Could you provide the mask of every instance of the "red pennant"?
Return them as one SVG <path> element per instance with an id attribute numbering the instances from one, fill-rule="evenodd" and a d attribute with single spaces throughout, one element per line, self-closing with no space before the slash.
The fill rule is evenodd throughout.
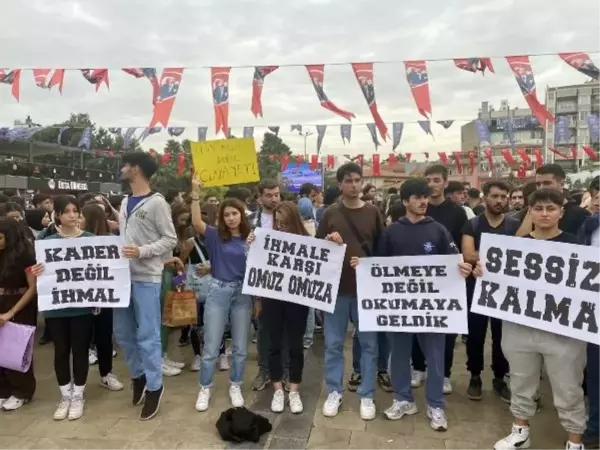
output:
<path id="1" fill-rule="evenodd" d="M 263 117 L 262 105 L 261 98 L 264 81 L 265 77 L 269 74 L 278 69 L 278 66 L 256 66 L 254 72 L 252 84 L 252 97 L 251 110 L 255 117 Z"/>
<path id="2" fill-rule="evenodd" d="M 372 158 L 372 162 L 373 176 L 379 176 L 381 175 L 380 166 L 380 155 L 378 154 L 373 154 Z"/>
<path id="3" fill-rule="evenodd" d="M 317 96 L 322 107 L 348 120 L 350 120 L 356 116 L 353 113 L 342 109 L 338 107 L 329 99 L 324 90 L 324 65 L 305 65 Z"/>
<path id="4" fill-rule="evenodd" d="M 64 78 L 65 70 L 63 69 L 55 69 L 55 70 L 48 84 L 48 88 L 52 88 L 53 86 L 58 85 L 58 89 L 60 94 L 62 94 Z"/>
<path id="5" fill-rule="evenodd" d="M 406 161 L 406 162 L 410 162 L 412 157 L 412 153 L 406 153 L 404 154 Z"/>
<path id="6" fill-rule="evenodd" d="M 598 80 L 600 75 L 599 70 L 595 65 L 587 53 L 579 52 L 573 53 L 559 53 L 559 56 L 569 65 L 580 72 L 592 78 L 593 79 Z"/>
<path id="7" fill-rule="evenodd" d="M 357 164 L 362 168 L 364 165 L 364 156 L 361 154 L 356 157 Z"/>
<path id="8" fill-rule="evenodd" d="M 541 153 L 540 149 L 537 148 L 533 150 L 533 153 L 536 160 L 536 167 L 538 168 L 542 166 L 543 164 L 543 157 Z"/>
<path id="9" fill-rule="evenodd" d="M 501 155 L 502 155 L 506 162 L 509 166 L 512 166 L 516 164 L 516 162 L 513 156 L 509 150 L 507 149 L 502 149 L 501 151 Z"/>
<path id="10" fill-rule="evenodd" d="M 491 73 L 495 73 L 492 63 L 490 58 L 458 58 L 453 60 L 457 67 L 463 70 L 475 73 L 480 70 L 484 76 L 485 70 L 488 69 Z"/>
<path id="11" fill-rule="evenodd" d="M 527 172 L 527 168 L 525 165 L 525 163 L 522 163 L 518 165 L 517 170 L 517 178 L 521 179 L 526 177 Z"/>
<path id="12" fill-rule="evenodd" d="M 529 156 L 524 149 L 520 148 L 516 150 L 517 153 L 520 157 L 527 171 L 531 164 L 531 160 Z"/>
<path id="13" fill-rule="evenodd" d="M 282 157 L 281 162 L 281 170 L 284 171 L 285 171 L 288 165 L 289 159 L 290 157 L 287 155 L 286 155 Z"/>
<path id="14" fill-rule="evenodd" d="M 446 152 L 438 152 L 438 155 L 440 159 L 441 164 L 445 166 L 448 164 L 448 157 Z"/>
<path id="15" fill-rule="evenodd" d="M 507 56 L 506 59 L 515 76 L 516 80 L 528 105 L 541 126 L 546 129 L 546 121 L 555 122 L 555 120 L 551 113 L 540 103 L 537 97 L 535 80 L 528 56 Z"/>
<path id="16" fill-rule="evenodd" d="M 38 87 L 46 89 L 48 86 L 46 82 L 47 77 L 51 71 L 51 69 L 33 69 L 33 72 L 35 83 Z"/>
<path id="17" fill-rule="evenodd" d="M 462 174 L 462 169 L 461 152 L 453 152 L 453 155 L 454 159 L 458 174 Z"/>
<path id="18" fill-rule="evenodd" d="M 149 126 L 150 129 L 154 128 L 156 124 L 160 123 L 165 127 L 167 127 L 174 104 L 181 82 L 182 76 L 184 69 L 182 68 L 165 68 L 162 73 L 159 85 L 159 91 L 154 108 L 154 113 Z"/>
<path id="19" fill-rule="evenodd" d="M 388 129 L 380 115 L 376 104 L 374 82 L 373 67 L 373 63 L 353 63 L 352 66 L 353 70 L 364 97 L 367 102 L 376 126 L 384 142 L 388 136 Z"/>
<path id="20" fill-rule="evenodd" d="M 388 163 L 391 167 L 392 166 L 396 165 L 397 161 L 397 158 L 395 154 L 394 153 L 390 153 L 388 157 Z"/>
<path id="21" fill-rule="evenodd" d="M 578 154 L 577 149 L 576 147 L 572 147 L 571 150 L 571 159 L 577 160 L 576 159 L 578 158 Z"/>
<path id="22" fill-rule="evenodd" d="M 211 86 L 214 109 L 216 134 L 220 131 L 227 137 L 228 131 L 229 97 L 229 81 L 230 67 L 211 67 Z"/>
<path id="23" fill-rule="evenodd" d="M 420 114 L 427 118 L 431 115 L 431 106 L 429 90 L 427 66 L 425 60 L 417 60 L 413 61 L 405 61 L 406 77 L 414 98 L 415 102 Z"/>
<path id="24" fill-rule="evenodd" d="M 586 146 L 585 145 L 581 147 L 587 155 L 591 160 L 597 161 L 599 158 L 598 152 L 597 154 L 592 147 Z"/>
<path id="25" fill-rule="evenodd" d="M 484 150 L 484 154 L 488 161 L 489 171 L 493 172 L 494 170 L 494 164 L 492 150 L 488 148 Z"/>
<path id="26" fill-rule="evenodd" d="M 17 69 L 11 70 L 0 69 L 0 83 L 11 84 L 11 92 L 14 98 L 19 102 L 20 90 L 20 83 L 21 69 Z"/>
<path id="27" fill-rule="evenodd" d="M 470 175 L 473 175 L 475 170 L 477 157 L 476 153 L 474 151 L 470 151 L 469 153 L 468 151 L 469 165 Z"/>
<path id="28" fill-rule="evenodd" d="M 52 71 L 52 69 L 33 69 L 33 73 L 36 85 L 41 88 L 48 89 L 56 85 L 60 86 L 59 87 L 59 92 L 62 93 L 62 89 L 64 77 L 64 69 L 55 69 L 48 81 L 48 77 Z"/>
<path id="29" fill-rule="evenodd" d="M 335 164 L 335 159 L 334 155 L 327 155 L 327 168 L 333 168 Z"/>
<path id="30" fill-rule="evenodd" d="M 549 148 L 550 151 L 560 156 L 565 159 L 570 159 L 570 156 L 562 152 L 555 148 Z"/>
<path id="31" fill-rule="evenodd" d="M 182 175 L 185 169 L 186 155 L 186 154 L 182 152 L 177 154 L 177 175 L 180 176 Z"/>
<path id="32" fill-rule="evenodd" d="M 318 155 L 311 155 L 310 164 L 311 171 L 312 170 L 316 170 L 318 167 Z"/>
<path id="33" fill-rule="evenodd" d="M 171 157 L 171 153 L 169 152 L 167 152 L 163 154 L 161 158 L 161 165 L 165 166 L 169 162 Z"/>
<path id="34" fill-rule="evenodd" d="M 108 90 L 109 88 L 109 74 L 108 69 L 80 69 L 85 79 L 92 84 L 94 84 L 96 88 L 97 93 L 102 83 L 106 84 Z"/>

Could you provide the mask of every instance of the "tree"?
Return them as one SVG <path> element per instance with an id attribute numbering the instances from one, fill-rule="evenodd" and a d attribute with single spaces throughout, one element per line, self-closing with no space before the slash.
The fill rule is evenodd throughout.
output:
<path id="1" fill-rule="evenodd" d="M 261 179 L 269 178 L 278 179 L 281 172 L 281 158 L 285 156 L 290 156 L 291 152 L 290 147 L 283 142 L 278 136 L 272 133 L 265 133 L 261 147 L 258 156 L 259 173 Z"/>

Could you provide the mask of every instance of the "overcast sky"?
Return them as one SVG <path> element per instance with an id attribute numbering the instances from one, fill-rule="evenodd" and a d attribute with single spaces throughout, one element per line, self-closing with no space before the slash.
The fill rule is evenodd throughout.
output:
<path id="1" fill-rule="evenodd" d="M 0 126 L 9 126 L 30 114 L 35 121 L 47 125 L 63 120 L 72 112 L 87 112 L 100 126 L 147 126 L 152 116 L 150 83 L 119 71 L 123 67 L 186 67 L 169 125 L 189 127 L 183 137 L 195 139 L 197 126 L 209 126 L 209 138 L 215 137 L 209 66 L 300 65 L 296 67 L 283 67 L 267 77 L 262 95 L 264 119 L 255 119 L 250 110 L 252 68 L 232 68 L 230 79 L 230 125 L 234 134 L 241 135 L 243 126 L 256 126 L 255 136 L 261 137 L 267 126 L 281 125 L 280 135 L 296 154 L 304 151 L 304 139 L 290 132 L 290 125 L 298 123 L 315 134 L 307 138 L 308 154 L 316 152 L 315 124 L 328 124 L 322 154 L 373 154 L 374 147 L 364 123 L 373 122 L 350 65 L 326 66 L 325 91 L 337 106 L 355 113 L 351 144 L 343 146 L 338 125 L 346 121 L 320 106 L 303 64 L 353 62 L 394 61 L 375 65 L 375 90 L 380 113 L 389 126 L 395 121 L 407 122 L 399 152 L 452 151 L 460 150 L 460 126 L 475 117 L 482 100 L 497 105 L 506 98 L 512 106 L 525 107 L 525 102 L 503 56 L 570 51 L 595 51 L 600 47 L 599 2 L 588 0 L 551 1 L 543 0 L 422 0 L 417 2 L 349 0 L 214 0 L 104 0 L 100 1 L 28 0 L 5 5 L 0 16 L 0 68 L 110 68 L 110 92 L 103 86 L 98 94 L 78 71 L 66 72 L 63 95 L 35 87 L 31 71 L 22 72 L 20 104 L 10 96 L 10 86 L 0 85 Z M 496 74 L 473 74 L 457 69 L 452 61 L 428 62 L 433 120 L 457 120 L 448 131 L 433 123 L 434 139 L 424 134 L 415 121 L 421 120 L 406 81 L 402 60 L 451 58 L 492 56 Z M 565 64 L 558 56 L 531 57 L 539 95 L 543 102 L 545 87 L 585 82 L 587 78 Z M 146 139 L 143 147 L 160 149 L 168 136 L 166 132 Z M 379 149 L 384 154 L 391 152 L 391 139 Z M 593 53 L 591 58 L 599 65 L 599 54 Z"/>

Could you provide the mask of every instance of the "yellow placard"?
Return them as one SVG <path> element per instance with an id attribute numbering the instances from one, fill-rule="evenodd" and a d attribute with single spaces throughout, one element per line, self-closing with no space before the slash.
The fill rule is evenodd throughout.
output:
<path id="1" fill-rule="evenodd" d="M 191 152 L 194 168 L 195 177 L 201 181 L 205 187 L 222 186 L 259 181 L 259 173 L 254 138 L 237 138 L 197 142 L 191 142 Z"/>

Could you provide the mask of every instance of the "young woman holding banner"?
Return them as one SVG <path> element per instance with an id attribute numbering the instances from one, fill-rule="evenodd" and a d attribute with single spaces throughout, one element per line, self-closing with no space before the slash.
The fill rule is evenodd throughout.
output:
<path id="1" fill-rule="evenodd" d="M 201 182 L 194 179 L 192 183 L 191 208 L 193 229 L 204 238 L 204 242 L 211 258 L 211 271 L 212 279 L 204 311 L 204 352 L 202 356 L 200 379 L 200 389 L 196 404 L 197 411 L 206 411 L 209 406 L 213 374 L 219 353 L 219 349 L 228 319 L 230 320 L 232 337 L 232 362 L 231 366 L 229 396 L 233 407 L 240 407 L 244 405 L 241 387 L 247 356 L 248 336 L 252 307 L 251 298 L 241 293 L 246 266 L 246 240 L 250 232 L 250 226 L 246 216 L 244 204 L 238 200 L 230 198 L 223 201 L 220 208 L 216 227 L 207 225 L 203 220 L 200 205 L 200 196 Z"/>
<path id="2" fill-rule="evenodd" d="M 55 350 L 54 359 L 54 367 L 62 398 L 54 414 L 54 420 L 75 420 L 83 417 L 84 401 L 84 392 L 89 370 L 88 353 L 91 341 L 93 329 L 93 308 L 66 308 L 44 312 L 53 341 Z M 55 222 L 58 233 L 46 237 L 45 239 L 54 239 L 90 237 L 95 235 L 80 229 L 80 208 L 77 200 L 73 196 L 66 195 L 54 197 Z M 44 273 L 44 264 L 37 264 L 32 266 L 31 273 L 38 277 Z M 71 356 L 73 361 L 71 374 Z"/>
<path id="3" fill-rule="evenodd" d="M 269 371 L 274 390 L 271 406 L 272 411 L 278 413 L 283 412 L 285 405 L 285 396 L 283 386 L 283 368 L 282 351 L 285 334 L 289 351 L 289 379 L 290 385 L 289 402 L 290 410 L 294 415 L 303 412 L 303 405 L 299 392 L 299 386 L 302 380 L 304 361 L 303 343 L 309 309 L 305 306 L 298 304 L 270 298 L 262 298 L 262 312 L 270 334 L 269 339 L 270 344 L 268 357 Z M 274 209 L 274 230 L 304 236 L 310 236 L 306 228 L 295 204 L 291 202 L 282 202 Z M 254 240 L 254 233 L 250 233 L 247 243 L 251 244 Z"/>

